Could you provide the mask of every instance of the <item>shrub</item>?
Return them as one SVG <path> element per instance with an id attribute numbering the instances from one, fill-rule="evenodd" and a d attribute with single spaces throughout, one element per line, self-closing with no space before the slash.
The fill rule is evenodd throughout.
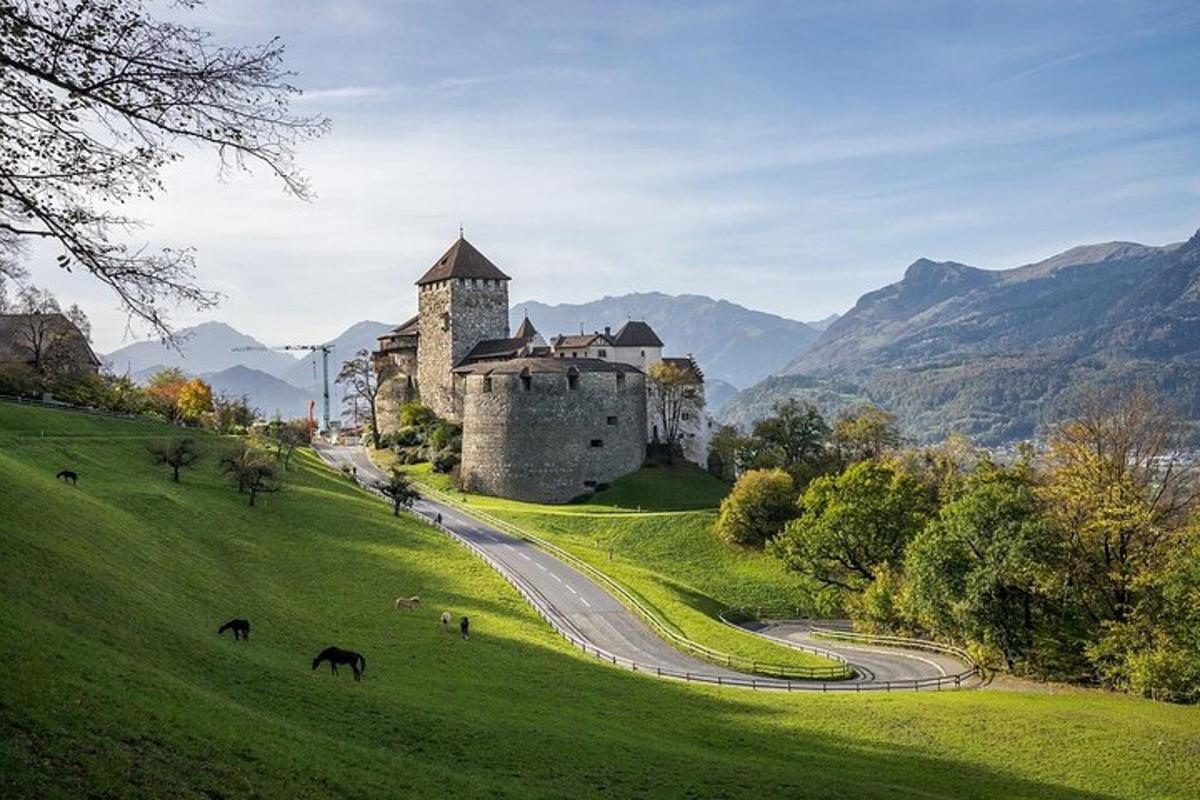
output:
<path id="1" fill-rule="evenodd" d="M 450 473 L 458 466 L 461 460 L 460 454 L 452 449 L 447 448 L 437 452 L 431 459 L 431 466 L 433 471 L 437 473 Z"/>
<path id="2" fill-rule="evenodd" d="M 785 471 L 780 469 L 748 471 L 740 477 L 730 493 L 722 502 L 716 525 L 717 532 L 728 541 L 743 545 L 760 546 L 780 533 L 786 523 L 798 514 L 793 478 Z"/>

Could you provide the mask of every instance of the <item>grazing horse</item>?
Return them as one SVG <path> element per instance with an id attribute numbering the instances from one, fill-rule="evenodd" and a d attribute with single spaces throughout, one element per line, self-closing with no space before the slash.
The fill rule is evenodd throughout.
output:
<path id="1" fill-rule="evenodd" d="M 69 482 L 73 485 L 77 485 L 78 475 L 76 472 L 69 470 L 63 470 L 56 474 L 56 479 L 60 479 L 65 482 Z"/>
<path id="2" fill-rule="evenodd" d="M 449 611 L 444 611 L 441 616 L 441 623 L 444 631 L 448 631 L 451 619 L 451 615 Z"/>
<path id="3" fill-rule="evenodd" d="M 466 640 L 469 636 L 469 618 L 466 616 L 462 616 L 460 623 L 460 630 L 462 639 Z"/>
<path id="4" fill-rule="evenodd" d="M 312 662 L 312 669 L 316 670 L 322 661 L 328 661 L 331 668 L 331 674 L 338 675 L 337 665 L 341 664 L 348 665 L 352 668 L 355 681 L 359 681 L 366 668 L 365 657 L 359 653 L 335 647 L 328 647 L 317 655 Z"/>
<path id="5" fill-rule="evenodd" d="M 218 630 L 218 635 L 222 634 L 228 629 L 232 630 L 236 640 L 248 640 L 250 629 L 250 622 L 245 619 L 237 618 L 229 621 L 220 626 Z"/>
<path id="6" fill-rule="evenodd" d="M 420 600 L 418 596 L 414 596 L 407 598 L 397 598 L 394 605 L 396 610 L 405 609 L 413 609 L 419 604 Z"/>

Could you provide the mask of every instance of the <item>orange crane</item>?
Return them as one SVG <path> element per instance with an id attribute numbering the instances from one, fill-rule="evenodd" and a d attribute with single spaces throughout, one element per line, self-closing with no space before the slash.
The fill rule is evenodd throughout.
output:
<path id="1" fill-rule="evenodd" d="M 330 393 L 328 363 L 329 356 L 333 349 L 333 345 L 329 343 L 314 345 L 284 345 L 271 347 L 265 346 L 244 346 L 231 348 L 232 351 L 271 351 L 275 350 L 288 351 L 301 351 L 314 353 L 319 351 L 322 355 L 323 414 L 321 431 L 327 433 L 330 429 Z"/>

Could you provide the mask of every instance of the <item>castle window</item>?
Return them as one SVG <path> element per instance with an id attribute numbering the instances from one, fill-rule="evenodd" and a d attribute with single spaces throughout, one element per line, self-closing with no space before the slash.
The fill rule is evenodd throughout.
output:
<path id="1" fill-rule="evenodd" d="M 689 412 L 682 412 L 681 415 L 681 419 L 685 421 L 687 421 L 691 419 Z"/>
<path id="2" fill-rule="evenodd" d="M 617 425 L 618 421 L 618 417 L 614 416 L 607 416 L 607 425 L 612 426 Z"/>
<path id="3" fill-rule="evenodd" d="M 643 358 L 645 358 L 646 354 L 646 352 L 644 349 L 640 351 L 642 359 Z"/>
<path id="4" fill-rule="evenodd" d="M 530 391 L 532 387 L 532 378 L 526 369 L 520 376 L 520 380 L 524 391 Z"/>
<path id="5" fill-rule="evenodd" d="M 441 327 L 443 331 L 448 331 L 450 327 L 450 314 L 447 312 L 443 312 L 441 316 Z"/>
<path id="6" fill-rule="evenodd" d="M 623 388 L 625 385 L 625 374 L 622 372 L 618 372 L 616 375 L 616 384 L 618 388 Z"/>
<path id="7" fill-rule="evenodd" d="M 487 393 L 491 393 L 493 389 L 492 377 L 490 375 L 484 377 L 483 384 L 483 392 Z"/>
<path id="8" fill-rule="evenodd" d="M 578 384 L 579 376 L 577 372 L 571 371 L 567 374 L 568 390 L 574 390 L 578 389 Z M 570 370 L 574 370 L 573 366 Z"/>
<path id="9" fill-rule="evenodd" d="M 595 448 L 603 448 L 603 439 L 592 439 L 590 442 L 590 447 Z"/>
<path id="10" fill-rule="evenodd" d="M 577 358 L 578 357 L 578 353 L 577 351 L 573 351 L 571 354 L 573 358 Z"/>
<path id="11" fill-rule="evenodd" d="M 604 349 L 599 349 L 598 352 L 598 357 L 601 358 L 607 358 L 607 351 Z"/>

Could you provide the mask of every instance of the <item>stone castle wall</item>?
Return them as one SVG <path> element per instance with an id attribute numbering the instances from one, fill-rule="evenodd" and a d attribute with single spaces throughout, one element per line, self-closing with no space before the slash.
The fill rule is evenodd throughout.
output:
<path id="1" fill-rule="evenodd" d="M 431 408 L 438 416 L 456 422 L 461 420 L 461 408 L 455 396 L 452 368 L 481 340 L 507 338 L 509 321 L 507 281 L 453 278 L 418 287 L 418 306 L 420 337 L 417 379 L 423 403 Z"/>
<path id="2" fill-rule="evenodd" d="M 376 404 L 380 434 L 393 433 L 399 428 L 399 407 L 419 398 L 418 368 L 418 353 L 417 346 L 387 351 L 376 358 L 375 367 L 381 385 Z"/>
<path id="3" fill-rule="evenodd" d="M 519 375 L 509 374 L 491 376 L 491 391 L 485 391 L 485 375 L 466 375 L 463 402 L 463 456 L 460 476 L 465 490 L 535 502 L 562 503 L 638 469 L 645 458 L 646 408 L 644 374 L 628 371 L 620 385 L 615 372 L 584 372 L 578 376 L 577 389 L 570 389 L 565 373 L 535 373 L 529 376 L 530 388 L 526 390 Z"/>

